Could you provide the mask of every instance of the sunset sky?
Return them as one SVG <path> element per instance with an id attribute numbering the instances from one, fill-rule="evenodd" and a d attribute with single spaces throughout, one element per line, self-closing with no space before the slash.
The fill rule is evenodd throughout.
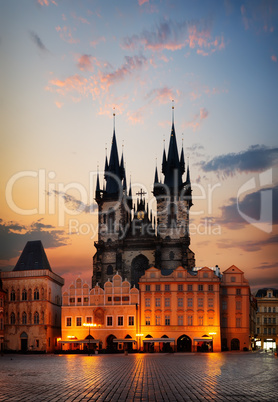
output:
<path id="1" fill-rule="evenodd" d="M 42 240 L 53 271 L 64 277 L 67 285 L 79 275 L 89 282 L 92 274 L 92 257 L 95 251 L 97 219 L 94 197 L 96 173 L 99 168 L 102 184 L 105 155 L 110 153 L 114 107 L 117 142 L 120 156 L 124 152 L 127 179 L 132 181 L 133 195 L 142 187 L 146 192 L 151 208 L 155 211 L 155 202 L 152 192 L 155 168 L 160 172 L 164 146 L 168 149 L 172 116 L 172 99 L 175 106 L 175 126 L 179 151 L 183 144 L 186 160 L 190 165 L 194 205 L 191 209 L 191 248 L 195 253 L 197 266 L 219 266 L 222 272 L 233 264 L 244 271 L 253 291 L 260 287 L 278 287 L 278 212 L 278 142 L 278 2 L 265 0 L 216 0 L 83 0 L 11 0 L 0 2 L 1 136 L 0 159 L 1 164 L 0 269 L 11 269 L 15 264 L 27 240 Z"/>

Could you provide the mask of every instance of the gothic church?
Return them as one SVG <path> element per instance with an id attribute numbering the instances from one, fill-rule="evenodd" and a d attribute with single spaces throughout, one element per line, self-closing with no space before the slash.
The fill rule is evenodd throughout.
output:
<path id="1" fill-rule="evenodd" d="M 189 219 L 189 211 L 192 204 L 192 199 L 189 166 L 187 166 L 186 181 L 182 180 L 185 170 L 184 151 L 182 149 L 179 157 L 173 118 L 167 157 L 164 149 L 162 160 L 162 172 L 164 176 L 164 182 L 159 181 L 156 167 L 153 186 L 153 193 L 156 198 L 157 206 L 156 217 L 149 209 L 142 190 L 136 194 L 137 198 L 133 198 L 131 182 L 128 190 L 125 171 L 123 153 L 120 162 L 117 147 L 115 128 L 115 114 L 112 144 L 109 161 L 106 156 L 104 175 L 105 184 L 101 190 L 99 176 L 96 184 L 95 199 L 98 205 L 98 239 L 95 243 L 96 252 L 93 258 L 93 265 L 92 288 L 98 283 L 101 287 L 117 273 L 137 287 L 139 278 L 144 274 L 146 269 L 153 267 L 158 268 L 163 275 L 167 275 L 180 265 L 190 271 L 195 265 L 195 254 L 190 250 Z"/>

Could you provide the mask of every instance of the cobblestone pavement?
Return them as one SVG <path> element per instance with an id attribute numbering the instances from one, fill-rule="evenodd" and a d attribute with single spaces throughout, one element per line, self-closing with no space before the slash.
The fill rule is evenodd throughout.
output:
<path id="1" fill-rule="evenodd" d="M 233 353 L 198 354 L 148 354 L 112 355 L 7 355 L 0 357 L 0 401 L 120 401 L 258 401 L 277 402 L 277 386 L 278 362 L 277 358 L 266 353 Z"/>

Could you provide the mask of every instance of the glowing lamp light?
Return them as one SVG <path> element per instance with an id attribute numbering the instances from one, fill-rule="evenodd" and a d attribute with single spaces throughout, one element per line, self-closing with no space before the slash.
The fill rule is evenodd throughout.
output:
<path id="1" fill-rule="evenodd" d="M 67 336 L 67 338 L 72 339 L 76 339 L 76 337 L 74 336 Z"/>
<path id="2" fill-rule="evenodd" d="M 83 323 L 83 326 L 92 327 L 96 327 L 97 325 L 98 324 L 90 323 Z"/>
<path id="3" fill-rule="evenodd" d="M 144 334 L 136 334 L 136 336 L 141 337 L 139 336 L 144 336 Z"/>
<path id="4" fill-rule="evenodd" d="M 61 338 L 57 338 L 57 342 L 61 341 L 62 339 Z"/>
<path id="5" fill-rule="evenodd" d="M 218 333 L 214 332 L 210 332 L 209 335 L 216 335 Z"/>

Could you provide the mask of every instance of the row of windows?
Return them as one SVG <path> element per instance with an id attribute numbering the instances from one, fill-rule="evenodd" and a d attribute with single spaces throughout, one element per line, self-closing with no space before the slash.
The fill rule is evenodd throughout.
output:
<path id="1" fill-rule="evenodd" d="M 116 325 L 119 326 L 124 326 L 124 316 L 117 316 L 116 321 Z M 114 318 L 113 316 L 106 316 L 106 326 L 114 326 L 113 322 Z M 83 322 L 82 317 L 75 317 L 75 325 L 76 327 L 80 327 L 83 325 L 82 320 Z M 73 321 L 72 317 L 66 317 L 66 327 L 70 327 L 73 326 Z M 127 321 L 127 325 L 130 326 L 134 326 L 134 316 L 128 316 Z M 85 322 L 88 323 L 93 323 L 93 317 L 86 317 Z"/>
<path id="2" fill-rule="evenodd" d="M 191 315 L 187 317 L 187 326 L 191 326 L 196 325 L 203 326 L 204 324 L 204 317 L 202 316 L 197 317 L 197 321 L 195 325 L 196 316 L 195 318 Z M 163 325 L 162 322 L 162 318 L 160 315 L 156 315 L 155 318 L 155 325 L 158 326 Z M 169 326 L 171 325 L 171 319 L 170 315 L 165 315 L 164 318 L 164 325 Z M 178 325 L 185 325 L 184 317 L 183 315 L 179 315 L 177 316 L 178 320 Z M 145 320 L 145 325 L 147 326 L 152 325 L 151 322 L 151 317 L 146 315 Z M 214 316 L 209 316 L 208 319 L 208 326 L 213 325 L 214 320 Z"/>
<path id="3" fill-rule="evenodd" d="M 228 317 L 224 316 L 221 319 L 221 326 L 224 328 L 228 327 Z M 241 328 L 242 324 L 242 322 L 241 317 L 236 317 L 236 326 L 237 328 Z"/>
<path id="4" fill-rule="evenodd" d="M 121 301 L 125 302 L 129 302 L 129 296 L 115 296 L 112 298 L 112 296 L 108 296 L 107 299 L 108 302 L 112 302 L 112 300 L 115 302 L 121 302 Z M 71 302 L 69 303 L 75 303 L 77 300 L 77 303 L 82 303 L 82 297 L 81 297 L 74 298 L 76 297 L 70 297 L 69 301 Z M 84 297 L 83 300 L 84 303 L 88 303 L 89 302 L 89 298 L 88 297 Z"/>
<path id="5" fill-rule="evenodd" d="M 178 291 L 183 291 L 187 290 L 189 292 L 196 288 L 191 284 L 188 284 L 187 287 L 183 284 L 178 284 Z M 166 291 L 171 291 L 170 284 L 165 284 L 163 289 L 161 284 L 156 284 L 155 287 L 155 291 L 162 291 L 162 290 Z M 212 292 L 213 290 L 214 292 L 214 286 L 213 284 L 209 284 L 207 288 L 202 284 L 198 284 L 198 291 L 202 291 L 207 290 Z M 145 285 L 145 291 L 151 291 L 151 285 Z"/>
<path id="6" fill-rule="evenodd" d="M 171 307 L 171 298 L 166 297 L 165 299 L 164 297 L 164 307 Z M 204 307 L 204 299 L 202 298 L 198 298 L 197 303 L 198 308 Z M 155 307 L 162 307 L 161 298 L 155 298 Z M 184 298 L 178 298 L 177 301 L 178 307 L 184 307 Z M 212 298 L 208 298 L 208 308 L 213 308 L 214 306 L 214 299 Z M 145 307 L 151 307 L 151 298 L 145 298 Z M 193 307 L 193 298 L 187 298 L 187 307 Z"/>
<path id="7" fill-rule="evenodd" d="M 259 311 L 264 312 L 274 312 L 275 314 L 276 310 L 276 307 L 270 308 L 272 307 L 258 307 L 258 310 L 256 311 L 261 312 Z"/>
<path id="8" fill-rule="evenodd" d="M 264 317 L 263 322 L 265 324 L 276 324 L 276 317 L 272 317 L 272 318 L 270 317 L 266 318 L 268 317 Z M 260 317 L 257 317 L 257 324 L 260 324 Z"/>
<path id="9" fill-rule="evenodd" d="M 36 312 L 32 315 L 30 312 L 29 317 L 29 322 L 27 319 L 27 313 L 23 312 L 21 317 L 21 324 L 25 325 L 29 323 L 30 324 L 39 324 L 40 322 L 40 316 L 38 312 Z M 10 323 L 11 325 L 15 325 L 16 323 L 16 318 L 15 313 L 11 313 L 10 318 Z M 44 313 L 42 313 L 41 316 L 41 321 L 43 324 L 44 320 Z M 20 317 L 18 317 L 18 321 L 20 321 Z M 20 322 L 18 322 L 19 323 L 20 325 Z"/>
<path id="10" fill-rule="evenodd" d="M 42 287 L 41 291 L 41 295 L 38 288 L 36 288 L 33 292 L 30 288 L 29 290 L 23 289 L 21 293 L 21 299 L 20 297 L 20 293 L 18 289 L 17 292 L 13 289 L 11 290 L 10 295 L 10 301 L 28 301 L 32 300 L 32 296 L 33 296 L 33 300 L 40 300 L 40 295 L 43 300 L 45 296 L 45 291 Z M 56 295 L 55 299 L 55 303 L 59 305 L 60 305 L 60 297 Z M 51 292 L 49 289 L 49 301 L 51 298 Z"/>
<path id="11" fill-rule="evenodd" d="M 264 328 L 263 334 L 264 333 L 265 335 L 269 334 L 268 335 L 274 334 L 275 336 L 276 332 L 276 328 Z M 257 334 L 261 333 L 260 332 L 260 328 L 257 328 Z"/>
<path id="12" fill-rule="evenodd" d="M 227 310 L 228 308 L 228 304 L 227 300 L 222 300 L 222 310 Z M 240 301 L 236 301 L 236 310 L 241 311 L 242 307 L 242 302 L 239 300 Z"/>

